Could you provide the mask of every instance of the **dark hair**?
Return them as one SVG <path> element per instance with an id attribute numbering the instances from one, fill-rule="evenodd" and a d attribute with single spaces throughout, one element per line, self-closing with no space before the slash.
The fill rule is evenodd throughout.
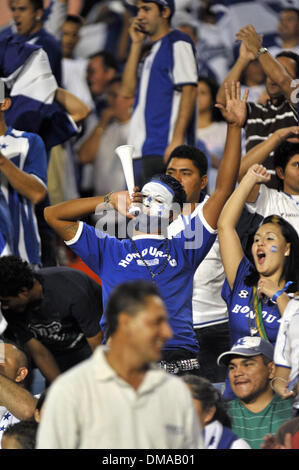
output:
<path id="1" fill-rule="evenodd" d="M 294 143 L 286 141 L 283 141 L 276 149 L 274 152 L 273 158 L 274 166 L 275 168 L 279 167 L 283 168 L 282 169 L 284 173 L 287 165 L 290 160 L 294 155 L 299 154 L 299 143 Z M 277 176 L 279 180 L 280 189 L 283 189 L 283 180 L 282 180 Z"/>
<path id="2" fill-rule="evenodd" d="M 182 376 L 183 381 L 190 386 L 193 399 L 197 400 L 201 402 L 202 410 L 205 412 L 209 411 L 215 405 L 216 410 L 211 422 L 218 420 L 224 426 L 231 428 L 231 420 L 227 412 L 226 408 L 226 404 L 222 397 L 220 393 L 213 385 L 209 380 L 203 377 L 188 374 Z"/>
<path id="3" fill-rule="evenodd" d="M 293 12 L 297 14 L 299 20 L 299 9 L 294 7 L 285 7 L 287 8 L 283 8 L 281 12 L 282 13 L 288 11 L 289 11 Z"/>
<path id="4" fill-rule="evenodd" d="M 105 51 L 100 51 L 96 53 L 95 53 L 88 57 L 89 61 L 90 60 L 97 58 L 102 58 L 104 68 L 107 70 L 107 69 L 111 69 L 118 70 L 118 63 L 115 57 L 112 53 Z"/>
<path id="5" fill-rule="evenodd" d="M 279 225 L 283 236 L 288 244 L 290 242 L 290 255 L 285 257 L 285 261 L 281 278 L 287 282 L 291 281 L 293 282 L 286 291 L 290 292 L 296 292 L 299 288 L 299 271 L 298 267 L 299 253 L 299 238 L 297 232 L 291 224 L 283 218 L 277 215 L 271 215 L 267 217 L 260 223 L 259 227 L 268 223 L 273 223 Z M 245 282 L 247 286 L 252 286 L 257 284 L 259 277 L 257 270 L 253 264 L 249 275 L 245 277 Z M 253 233 L 250 238 L 251 244 L 253 240 Z"/>
<path id="6" fill-rule="evenodd" d="M 105 311 L 107 322 L 107 338 L 113 334 L 116 331 L 118 323 L 118 317 L 121 312 L 125 312 L 133 316 L 144 306 L 149 296 L 160 296 L 158 289 L 153 283 L 141 280 L 134 281 L 130 281 L 120 284 L 115 288 L 113 290 L 109 296 Z"/>
<path id="7" fill-rule="evenodd" d="M 40 9 L 44 10 L 44 7 L 43 0 L 29 0 L 35 11 L 36 10 Z"/>
<path id="8" fill-rule="evenodd" d="M 295 61 L 295 78 L 299 77 L 299 55 L 291 51 L 282 51 L 276 55 L 276 58 L 283 57 L 285 57 L 291 59 Z"/>
<path id="9" fill-rule="evenodd" d="M 285 436 L 288 432 L 289 433 L 293 436 L 295 434 L 299 431 L 299 417 L 295 417 L 295 418 L 289 420 L 284 423 L 280 426 L 276 432 L 276 438 L 281 445 L 285 444 L 284 443 Z"/>
<path id="10" fill-rule="evenodd" d="M 206 155 L 200 150 L 198 148 L 187 145 L 180 145 L 175 148 L 171 153 L 166 164 L 166 169 L 173 158 L 179 158 L 192 160 L 197 169 L 199 170 L 200 176 L 206 175 L 208 170 L 208 161 Z"/>
<path id="11" fill-rule="evenodd" d="M 79 15 L 68 14 L 65 19 L 64 22 L 64 23 L 69 22 L 71 22 L 78 25 L 82 26 L 84 23 L 84 19 Z"/>
<path id="12" fill-rule="evenodd" d="M 36 441 L 36 436 L 38 425 L 38 423 L 33 420 L 23 420 L 8 426 L 3 433 L 3 437 L 6 436 L 10 436 L 15 437 L 19 444 L 21 445 L 22 449 L 35 449 Z"/>
<path id="13" fill-rule="evenodd" d="M 34 273 L 28 262 L 25 261 L 20 258 L 13 255 L 8 256 L 0 257 L 0 296 L 5 297 L 13 297 L 17 296 L 20 291 L 24 288 L 31 289 L 34 284 Z"/>
<path id="14" fill-rule="evenodd" d="M 224 121 L 224 119 L 221 113 L 221 111 L 214 105 L 217 103 L 217 99 L 216 99 L 219 88 L 219 85 L 216 80 L 210 77 L 200 76 L 199 75 L 198 82 L 204 82 L 209 88 L 211 95 L 211 105 L 212 121 L 215 122 Z"/>
<path id="15" fill-rule="evenodd" d="M 164 184 L 167 185 L 173 190 L 174 194 L 173 201 L 171 202 L 179 204 L 181 209 L 182 209 L 183 205 L 186 201 L 186 193 L 181 183 L 173 177 L 171 175 L 165 174 L 157 174 L 159 175 L 155 175 L 147 182 L 154 181 L 159 181 Z"/>

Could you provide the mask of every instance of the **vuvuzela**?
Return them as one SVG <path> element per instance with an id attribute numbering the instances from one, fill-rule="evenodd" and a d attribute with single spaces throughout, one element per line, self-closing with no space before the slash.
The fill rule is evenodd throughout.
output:
<path id="1" fill-rule="evenodd" d="M 116 155 L 120 158 L 126 182 L 127 188 L 131 197 L 133 193 L 135 184 L 134 180 L 133 163 L 133 159 L 134 147 L 131 145 L 123 145 L 116 148 L 115 151 Z M 138 215 L 140 212 L 140 208 L 136 206 L 131 206 L 129 210 L 130 214 Z"/>

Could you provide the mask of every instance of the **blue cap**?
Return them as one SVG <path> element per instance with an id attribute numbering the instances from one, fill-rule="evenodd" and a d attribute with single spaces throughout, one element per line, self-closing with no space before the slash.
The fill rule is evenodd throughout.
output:
<path id="1" fill-rule="evenodd" d="M 274 352 L 274 348 L 272 344 L 264 339 L 260 337 L 254 337 L 248 336 L 239 339 L 232 347 L 230 351 L 222 353 L 217 360 L 217 365 L 227 365 L 229 361 L 230 357 L 235 355 L 249 357 L 251 356 L 262 355 L 269 359 L 269 360 L 273 361 Z"/>
<path id="2" fill-rule="evenodd" d="M 170 9 L 171 13 L 171 15 L 173 15 L 175 11 L 175 1 L 173 0 L 140 0 L 146 3 L 155 3 L 165 7 L 167 7 Z M 136 6 L 138 2 L 138 0 L 126 0 L 126 1 L 128 4 Z"/>

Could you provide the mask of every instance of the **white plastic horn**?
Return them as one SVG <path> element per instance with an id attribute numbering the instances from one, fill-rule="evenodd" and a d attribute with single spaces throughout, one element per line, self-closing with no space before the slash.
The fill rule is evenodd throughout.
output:
<path id="1" fill-rule="evenodd" d="M 134 147 L 131 145 L 123 145 L 116 148 L 115 151 L 116 155 L 120 158 L 123 170 L 128 191 L 130 196 L 133 194 L 135 185 L 134 180 L 133 163 L 133 159 Z M 137 216 L 140 212 L 140 208 L 136 206 L 131 206 L 128 212 Z"/>

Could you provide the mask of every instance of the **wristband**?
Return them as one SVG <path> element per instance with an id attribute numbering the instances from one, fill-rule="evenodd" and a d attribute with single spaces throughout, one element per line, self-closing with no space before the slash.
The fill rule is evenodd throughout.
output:
<path id="1" fill-rule="evenodd" d="M 260 47 L 258 50 L 257 54 L 256 55 L 256 59 L 262 54 L 266 53 L 267 52 L 268 52 L 267 48 L 263 47 Z"/>
<path id="2" fill-rule="evenodd" d="M 106 209 L 110 209 L 112 207 L 108 204 L 110 204 L 110 197 L 113 192 L 113 191 L 109 193 L 104 196 L 104 200 L 105 206 Z"/>
<path id="3" fill-rule="evenodd" d="M 294 282 L 290 281 L 285 284 L 284 288 L 278 291 L 272 296 L 271 301 L 274 302 L 275 302 L 278 297 L 284 293 L 287 289 L 287 288 Z"/>

